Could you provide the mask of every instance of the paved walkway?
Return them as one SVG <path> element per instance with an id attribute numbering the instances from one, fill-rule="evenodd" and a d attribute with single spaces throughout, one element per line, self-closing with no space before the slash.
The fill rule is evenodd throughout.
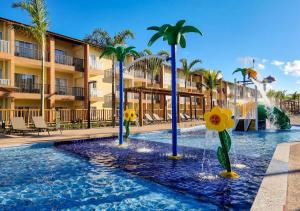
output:
<path id="1" fill-rule="evenodd" d="M 23 144 L 27 144 L 41 142 L 54 141 L 56 142 L 61 141 L 81 139 L 85 139 L 99 137 L 117 136 L 118 132 L 118 127 L 112 128 L 114 127 L 104 127 L 100 128 L 84 129 L 69 130 L 65 130 L 61 133 L 57 131 L 50 132 L 51 136 L 46 133 L 40 133 L 40 136 L 37 135 L 37 133 L 28 134 L 24 136 L 20 135 L 6 135 L 0 134 L 0 148 L 3 147 L 18 146 Z M 131 127 L 131 132 L 134 133 L 146 132 L 158 130 L 162 130 L 171 129 L 171 123 L 166 123 L 162 124 L 157 124 L 149 125 L 141 127 Z M 179 127 L 182 128 L 196 126 L 204 123 L 202 121 L 195 121 L 191 122 L 183 122 L 179 124 Z"/>

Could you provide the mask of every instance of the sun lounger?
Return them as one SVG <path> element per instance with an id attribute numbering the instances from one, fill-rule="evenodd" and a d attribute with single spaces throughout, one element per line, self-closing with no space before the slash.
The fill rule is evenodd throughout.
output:
<path id="1" fill-rule="evenodd" d="M 152 117 L 148 114 L 145 114 L 146 122 L 147 124 L 151 124 L 155 122 Z"/>
<path id="2" fill-rule="evenodd" d="M 182 121 L 186 121 L 188 119 L 181 113 L 179 113 L 179 115 Z"/>
<path id="3" fill-rule="evenodd" d="M 23 133 L 24 136 L 26 134 L 24 133 L 32 132 L 36 131 L 35 130 L 31 128 L 26 127 L 25 122 L 23 118 L 24 117 L 14 117 L 11 119 L 12 129 L 14 131 L 18 131 Z"/>
<path id="4" fill-rule="evenodd" d="M 39 134 L 39 132 L 46 131 L 47 131 L 49 136 L 50 136 L 50 131 L 52 131 L 56 130 L 56 127 L 49 127 L 41 116 L 36 116 L 32 117 L 32 118 L 34 125 L 38 132 L 38 136 Z"/>
<path id="5" fill-rule="evenodd" d="M 191 118 L 188 114 L 184 114 L 184 115 L 187 120 L 191 120 Z"/>
<path id="6" fill-rule="evenodd" d="M 167 116 L 167 120 L 172 120 L 172 115 L 168 113 Z"/>
<path id="7" fill-rule="evenodd" d="M 160 117 L 156 114 L 153 114 L 154 120 L 157 121 L 161 122 L 165 120 L 164 119 Z"/>

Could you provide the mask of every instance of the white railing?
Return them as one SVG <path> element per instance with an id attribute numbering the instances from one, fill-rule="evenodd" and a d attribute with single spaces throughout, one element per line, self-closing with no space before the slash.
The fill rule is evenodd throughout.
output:
<path id="1" fill-rule="evenodd" d="M 191 82 L 190 86 L 192 87 L 196 87 L 196 82 Z"/>
<path id="2" fill-rule="evenodd" d="M 3 86 L 10 86 L 10 79 L 0 79 L 0 85 Z"/>
<path id="3" fill-rule="evenodd" d="M 10 42 L 5 40 L 0 40 L 0 52 L 9 53 L 10 53 Z"/>
<path id="4" fill-rule="evenodd" d="M 178 86 L 184 87 L 185 85 L 185 80 L 183 79 L 178 78 L 177 81 L 177 83 L 180 85 Z"/>
<path id="5" fill-rule="evenodd" d="M 134 73 L 134 77 L 141 78 L 145 78 L 144 72 L 135 70 Z"/>
<path id="6" fill-rule="evenodd" d="M 91 88 L 93 89 L 90 89 L 90 97 L 102 97 L 102 95 L 101 90 L 95 88 Z"/>
<path id="7" fill-rule="evenodd" d="M 74 65 L 73 58 L 72 56 L 62 55 L 55 55 L 55 62 L 61 64 L 72 66 Z"/>
<path id="8" fill-rule="evenodd" d="M 98 70 L 102 70 L 103 68 L 103 63 L 101 63 L 101 62 L 94 59 L 93 60 L 91 56 L 90 59 L 90 65 L 89 65 L 91 69 Z"/>

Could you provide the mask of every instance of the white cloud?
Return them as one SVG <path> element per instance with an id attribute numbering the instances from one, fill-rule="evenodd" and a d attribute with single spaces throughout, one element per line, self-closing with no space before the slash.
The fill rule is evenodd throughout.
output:
<path id="1" fill-rule="evenodd" d="M 297 79 L 296 84 L 300 84 L 300 80 L 298 80 Z"/>
<path id="2" fill-rule="evenodd" d="M 269 60 L 265 59 L 260 60 L 263 62 L 261 63 L 264 63 L 269 62 L 267 61 Z"/>
<path id="3" fill-rule="evenodd" d="M 284 74 L 289 75 L 289 74 L 292 75 L 297 76 L 295 77 L 300 77 L 300 60 L 293 60 L 295 61 L 288 62 L 285 64 L 283 69 L 284 73 Z"/>
<path id="4" fill-rule="evenodd" d="M 259 63 L 258 62 L 257 67 L 259 70 L 264 70 L 265 69 L 265 65 L 261 63 Z"/>
<path id="5" fill-rule="evenodd" d="M 280 66 L 284 65 L 284 62 L 282 61 L 277 60 L 273 60 L 271 63 L 271 64 L 276 66 Z"/>

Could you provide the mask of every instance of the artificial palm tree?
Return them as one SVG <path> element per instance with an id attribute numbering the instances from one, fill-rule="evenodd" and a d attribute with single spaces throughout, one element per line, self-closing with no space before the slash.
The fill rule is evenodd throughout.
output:
<path id="1" fill-rule="evenodd" d="M 185 89 L 187 89 L 187 83 L 189 78 L 194 70 L 193 68 L 196 64 L 201 63 L 201 60 L 199 59 L 195 59 L 190 62 L 192 63 L 188 63 L 187 59 L 186 58 L 182 58 L 180 61 L 182 65 L 182 69 L 185 77 Z M 184 112 L 186 112 L 186 98 L 184 98 Z M 190 86 L 192 82 L 193 81 L 190 81 Z"/>
<path id="2" fill-rule="evenodd" d="M 44 86 L 45 80 L 45 67 L 46 35 L 49 23 L 47 17 L 47 11 L 46 6 L 44 0 L 23 0 L 25 1 L 13 3 L 12 7 L 15 8 L 20 8 L 28 12 L 32 22 L 32 26 L 30 27 L 16 26 L 15 27 L 20 29 L 33 37 L 34 37 L 38 44 L 41 48 L 41 87 L 40 92 L 41 96 L 40 103 L 40 109 L 42 117 L 44 117 L 44 108 L 45 110 L 44 100 L 45 84 Z"/>
<path id="3" fill-rule="evenodd" d="M 84 41 L 85 41 L 89 43 L 100 47 L 104 49 L 105 49 L 109 46 L 113 46 L 126 44 L 126 42 L 129 38 L 134 39 L 134 35 L 132 31 L 128 29 L 126 29 L 112 36 L 106 31 L 102 29 L 95 29 L 92 33 L 92 34 L 85 37 Z M 116 113 L 115 82 L 115 55 L 111 55 L 112 63 L 112 126 L 115 127 L 116 123 L 115 115 Z"/>
<path id="4" fill-rule="evenodd" d="M 200 69 L 196 71 L 200 73 L 203 75 L 203 81 L 202 86 L 203 86 L 209 91 L 210 95 L 210 100 L 211 110 L 213 107 L 213 93 L 217 88 L 218 84 L 219 86 L 219 82 L 221 79 L 222 75 L 221 71 L 212 70 Z"/>
<path id="5" fill-rule="evenodd" d="M 130 55 L 134 56 L 139 57 L 139 54 L 134 50 L 132 50 L 136 47 L 130 46 L 131 47 L 126 47 L 123 45 L 119 45 L 117 46 L 107 46 L 103 53 L 101 54 L 100 59 L 104 56 L 115 56 L 117 60 L 119 63 L 119 89 L 119 144 L 122 145 L 123 143 L 123 121 L 124 117 L 123 116 L 124 112 L 123 99 L 123 64 L 126 57 Z"/>
<path id="6" fill-rule="evenodd" d="M 161 26 L 155 26 L 149 27 L 146 29 L 157 31 L 151 38 L 148 43 L 148 46 L 150 46 L 160 38 L 163 38 L 163 40 L 168 42 L 171 47 L 171 56 L 172 78 L 172 147 L 172 152 L 173 158 L 177 158 L 177 104 L 176 106 L 177 99 L 176 74 L 177 76 L 176 67 L 176 46 L 179 44 L 182 48 L 186 48 L 186 43 L 185 34 L 193 32 L 194 33 L 199 33 L 202 37 L 202 32 L 193 26 L 184 26 L 186 20 L 179 20 L 175 25 L 165 24 Z"/>
<path id="7" fill-rule="evenodd" d="M 159 73 L 162 67 L 164 60 L 159 58 L 151 57 L 153 58 L 148 58 L 146 62 L 142 62 L 142 64 L 139 64 L 138 67 L 140 68 L 144 71 L 151 74 L 151 85 L 153 88 L 154 84 L 154 79 Z M 140 57 L 153 55 L 152 51 L 150 49 L 146 49 L 138 54 L 140 54 Z M 158 52 L 157 55 L 162 56 L 168 57 L 170 56 L 168 52 L 166 51 L 162 50 Z M 152 115 L 154 112 L 154 95 L 152 92 L 151 99 L 151 103 Z"/>

